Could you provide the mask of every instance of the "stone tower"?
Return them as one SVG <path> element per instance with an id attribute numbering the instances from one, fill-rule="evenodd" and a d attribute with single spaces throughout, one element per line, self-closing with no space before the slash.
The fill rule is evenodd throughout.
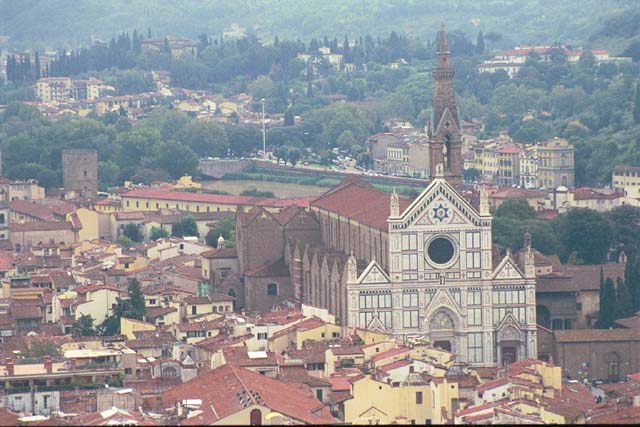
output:
<path id="1" fill-rule="evenodd" d="M 10 194 L 9 195 L 10 188 L 10 181 L 7 179 L 0 176 L 0 241 L 4 241 L 9 239 L 9 220 L 10 214 L 9 210 Z"/>
<path id="2" fill-rule="evenodd" d="M 98 157 L 96 149 L 68 149 L 62 151 L 63 186 L 67 194 L 74 192 L 77 196 L 92 199 L 97 198 L 98 184 Z"/>
<path id="3" fill-rule="evenodd" d="M 437 64 L 433 71 L 435 86 L 433 102 L 433 133 L 430 137 L 429 146 L 429 168 L 430 178 L 434 180 L 437 164 L 443 164 L 445 178 L 455 189 L 460 190 L 462 179 L 462 146 L 460 126 L 454 88 L 454 71 L 450 61 L 450 54 L 444 26 L 438 34 L 437 49 Z"/>

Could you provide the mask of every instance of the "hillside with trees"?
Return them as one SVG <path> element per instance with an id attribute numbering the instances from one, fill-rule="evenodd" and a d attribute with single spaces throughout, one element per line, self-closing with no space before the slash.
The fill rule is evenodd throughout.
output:
<path id="1" fill-rule="evenodd" d="M 25 47 L 45 43 L 56 43 L 62 47 L 87 42 L 92 38 L 105 39 L 124 28 L 152 28 L 155 34 L 183 34 L 194 37 L 201 33 L 219 35 L 232 24 L 236 23 L 253 32 L 264 40 L 272 40 L 275 35 L 289 39 L 319 37 L 329 34 L 359 34 L 370 33 L 375 36 L 397 30 L 425 39 L 444 21 L 449 28 L 463 31 L 471 34 L 480 30 L 494 35 L 493 40 L 504 46 L 520 43 L 549 43 L 560 40 L 568 43 L 583 42 L 609 18 L 627 16 L 629 11 L 637 10 L 637 2 L 633 0 L 566 0 L 558 3 L 545 0 L 450 0 L 437 2 L 420 0 L 306 0 L 303 8 L 297 0 L 242 0 L 231 2 L 208 0 L 111 0 L 107 2 L 96 0 L 82 0 L 82 8 L 73 0 L 0 0 L 0 34 L 11 36 L 15 43 Z"/>

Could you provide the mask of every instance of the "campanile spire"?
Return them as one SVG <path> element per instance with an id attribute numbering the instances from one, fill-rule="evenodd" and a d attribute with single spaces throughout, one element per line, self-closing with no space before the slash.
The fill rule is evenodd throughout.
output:
<path id="1" fill-rule="evenodd" d="M 429 144 L 430 162 L 429 167 L 431 178 L 435 177 L 436 165 L 440 164 L 444 165 L 444 172 L 446 180 L 460 191 L 462 179 L 462 160 L 460 127 L 454 87 L 454 70 L 450 60 L 450 55 L 447 37 L 443 23 L 442 28 L 438 33 L 437 48 L 437 63 L 432 72 L 435 82 L 435 86 L 433 102 L 433 119 L 434 131 Z"/>

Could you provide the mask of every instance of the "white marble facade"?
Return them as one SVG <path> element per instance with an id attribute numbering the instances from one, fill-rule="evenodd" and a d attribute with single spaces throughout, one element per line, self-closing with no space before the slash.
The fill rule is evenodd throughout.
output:
<path id="1" fill-rule="evenodd" d="M 400 212 L 397 195 L 391 195 L 391 215 L 388 220 L 389 228 L 389 271 L 384 271 L 374 259 L 361 274 L 357 273 L 355 259 L 350 258 L 347 288 L 348 296 L 348 326 L 390 331 L 398 337 L 409 338 L 423 337 L 432 344 L 459 354 L 457 359 L 475 366 L 497 366 L 527 357 L 536 357 L 535 272 L 533 257 L 530 251 L 522 270 L 508 253 L 494 269 L 492 257 L 492 218 L 489 212 L 486 192 L 482 191 L 479 211 L 475 209 L 446 180 L 441 172 L 422 193 L 404 212 Z"/>

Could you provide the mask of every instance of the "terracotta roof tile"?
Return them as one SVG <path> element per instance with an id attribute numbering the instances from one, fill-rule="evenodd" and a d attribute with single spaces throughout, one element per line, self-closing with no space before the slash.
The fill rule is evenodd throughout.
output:
<path id="1" fill-rule="evenodd" d="M 250 371 L 228 364 L 222 367 L 206 373 L 186 383 L 176 386 L 162 395 L 164 405 L 173 406 L 175 402 L 187 399 L 203 399 L 202 412 L 199 417 L 188 418 L 181 421 L 182 425 L 194 425 L 211 424 L 225 418 L 261 401 L 268 408 L 304 423 L 313 424 L 331 424 L 337 421 L 329 413 L 322 404 L 309 393 L 301 393 L 298 388 Z M 224 387 L 211 387 L 211 384 L 224 384 Z"/>
<path id="2" fill-rule="evenodd" d="M 17 223 L 10 223 L 10 231 L 15 233 L 20 232 L 47 231 L 70 230 L 74 228 L 72 223 L 68 221 L 41 221 L 37 222 L 30 222 L 21 224 Z"/>
<path id="3" fill-rule="evenodd" d="M 312 207 L 329 211 L 345 217 L 351 218 L 358 221 L 363 224 L 368 225 L 381 230 L 387 230 L 387 220 L 390 214 L 390 200 L 391 194 L 384 192 L 373 187 L 360 179 L 353 177 L 349 177 L 323 195 L 316 199 L 311 204 Z M 400 197 L 400 212 L 404 211 L 413 201 Z"/>
<path id="4" fill-rule="evenodd" d="M 208 203 L 228 205 L 236 205 L 280 207 L 285 207 L 290 205 L 307 206 L 313 198 L 294 198 L 284 199 L 266 198 L 243 196 L 225 195 L 201 193 L 180 192 L 163 189 L 157 189 L 150 188 L 146 189 L 139 189 L 133 190 L 122 195 L 123 198 L 132 198 L 155 199 L 177 201 L 195 203 Z"/>

